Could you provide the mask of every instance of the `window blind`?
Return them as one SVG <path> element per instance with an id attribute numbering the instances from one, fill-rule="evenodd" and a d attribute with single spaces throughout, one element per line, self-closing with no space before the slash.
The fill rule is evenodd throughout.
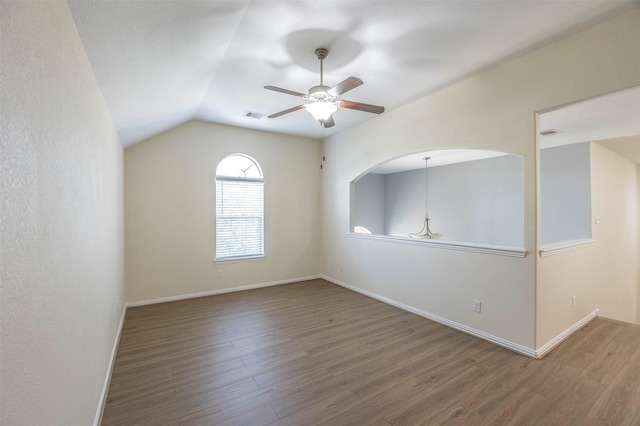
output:
<path id="1" fill-rule="evenodd" d="M 263 181 L 227 179 L 216 179 L 216 260 L 260 256 L 264 256 Z"/>

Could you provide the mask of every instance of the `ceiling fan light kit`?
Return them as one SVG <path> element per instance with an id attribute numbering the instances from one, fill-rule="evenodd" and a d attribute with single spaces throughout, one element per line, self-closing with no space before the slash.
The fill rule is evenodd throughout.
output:
<path id="1" fill-rule="evenodd" d="M 274 86 L 264 86 L 265 89 L 275 91 L 310 100 L 311 103 L 296 106 L 280 112 L 269 115 L 268 118 L 276 118 L 303 108 L 307 110 L 320 124 L 326 128 L 331 127 L 335 125 L 332 115 L 340 108 L 345 108 L 378 114 L 384 112 L 384 107 L 343 100 L 339 99 L 339 96 L 363 84 L 362 80 L 356 77 L 349 77 L 340 83 L 333 87 L 324 85 L 323 76 L 323 62 L 328 54 L 328 49 L 324 48 L 318 48 L 314 51 L 316 56 L 320 61 L 320 84 L 309 89 L 308 95 Z"/>
<path id="2" fill-rule="evenodd" d="M 316 101 L 305 106 L 305 109 L 313 116 L 315 120 L 322 124 L 326 122 L 337 109 L 336 105 L 330 102 L 324 101 Z"/>

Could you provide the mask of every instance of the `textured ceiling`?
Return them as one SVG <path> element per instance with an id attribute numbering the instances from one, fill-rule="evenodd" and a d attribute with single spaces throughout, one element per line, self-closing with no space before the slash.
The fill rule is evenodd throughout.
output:
<path id="1" fill-rule="evenodd" d="M 194 118 L 223 124 L 315 138 L 320 138 L 321 128 L 306 111 L 300 110 L 276 119 L 245 117 L 247 112 L 271 114 L 300 104 L 302 99 L 262 89 L 267 84 L 305 93 L 312 86 L 319 84 L 319 63 L 313 52 L 319 46 L 331 50 L 325 62 L 325 84 L 332 86 L 349 76 L 361 77 L 365 84 L 341 96 L 349 100 L 385 106 L 388 111 L 482 70 L 549 43 L 637 6 L 637 1 L 503 1 L 365 1 L 359 0 L 323 1 L 243 1 L 239 0 L 181 1 L 83 1 L 68 2 L 76 25 L 124 146 L 131 145 Z M 324 133 L 328 136 L 376 116 L 365 112 L 341 109 L 334 114 L 336 125 Z"/>

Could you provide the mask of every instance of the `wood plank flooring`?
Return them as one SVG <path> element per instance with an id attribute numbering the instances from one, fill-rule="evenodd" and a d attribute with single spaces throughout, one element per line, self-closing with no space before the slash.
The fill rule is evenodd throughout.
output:
<path id="1" fill-rule="evenodd" d="M 434 425 L 447 424 L 484 425 L 640 425 L 640 327 L 597 318 L 541 360 L 533 360 L 481 340 L 321 280 L 298 283 L 128 309 L 101 425 L 316 425 Z"/>

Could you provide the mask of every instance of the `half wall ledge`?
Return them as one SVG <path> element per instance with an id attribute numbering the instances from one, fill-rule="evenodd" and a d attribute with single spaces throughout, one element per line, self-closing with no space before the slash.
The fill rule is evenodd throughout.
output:
<path id="1" fill-rule="evenodd" d="M 563 241 L 556 243 L 543 245 L 539 251 L 540 257 L 545 257 L 549 256 L 563 253 L 571 251 L 576 250 L 587 248 L 595 244 L 596 240 L 588 238 L 583 239 L 577 239 L 573 240 Z"/>
<path id="2" fill-rule="evenodd" d="M 449 241 L 421 239 L 414 238 L 353 233 L 349 233 L 349 237 L 353 238 L 401 244 L 422 246 L 441 249 L 482 253 L 496 255 L 523 258 L 527 256 L 527 251 L 523 248 L 505 246 L 501 246 Z"/>

